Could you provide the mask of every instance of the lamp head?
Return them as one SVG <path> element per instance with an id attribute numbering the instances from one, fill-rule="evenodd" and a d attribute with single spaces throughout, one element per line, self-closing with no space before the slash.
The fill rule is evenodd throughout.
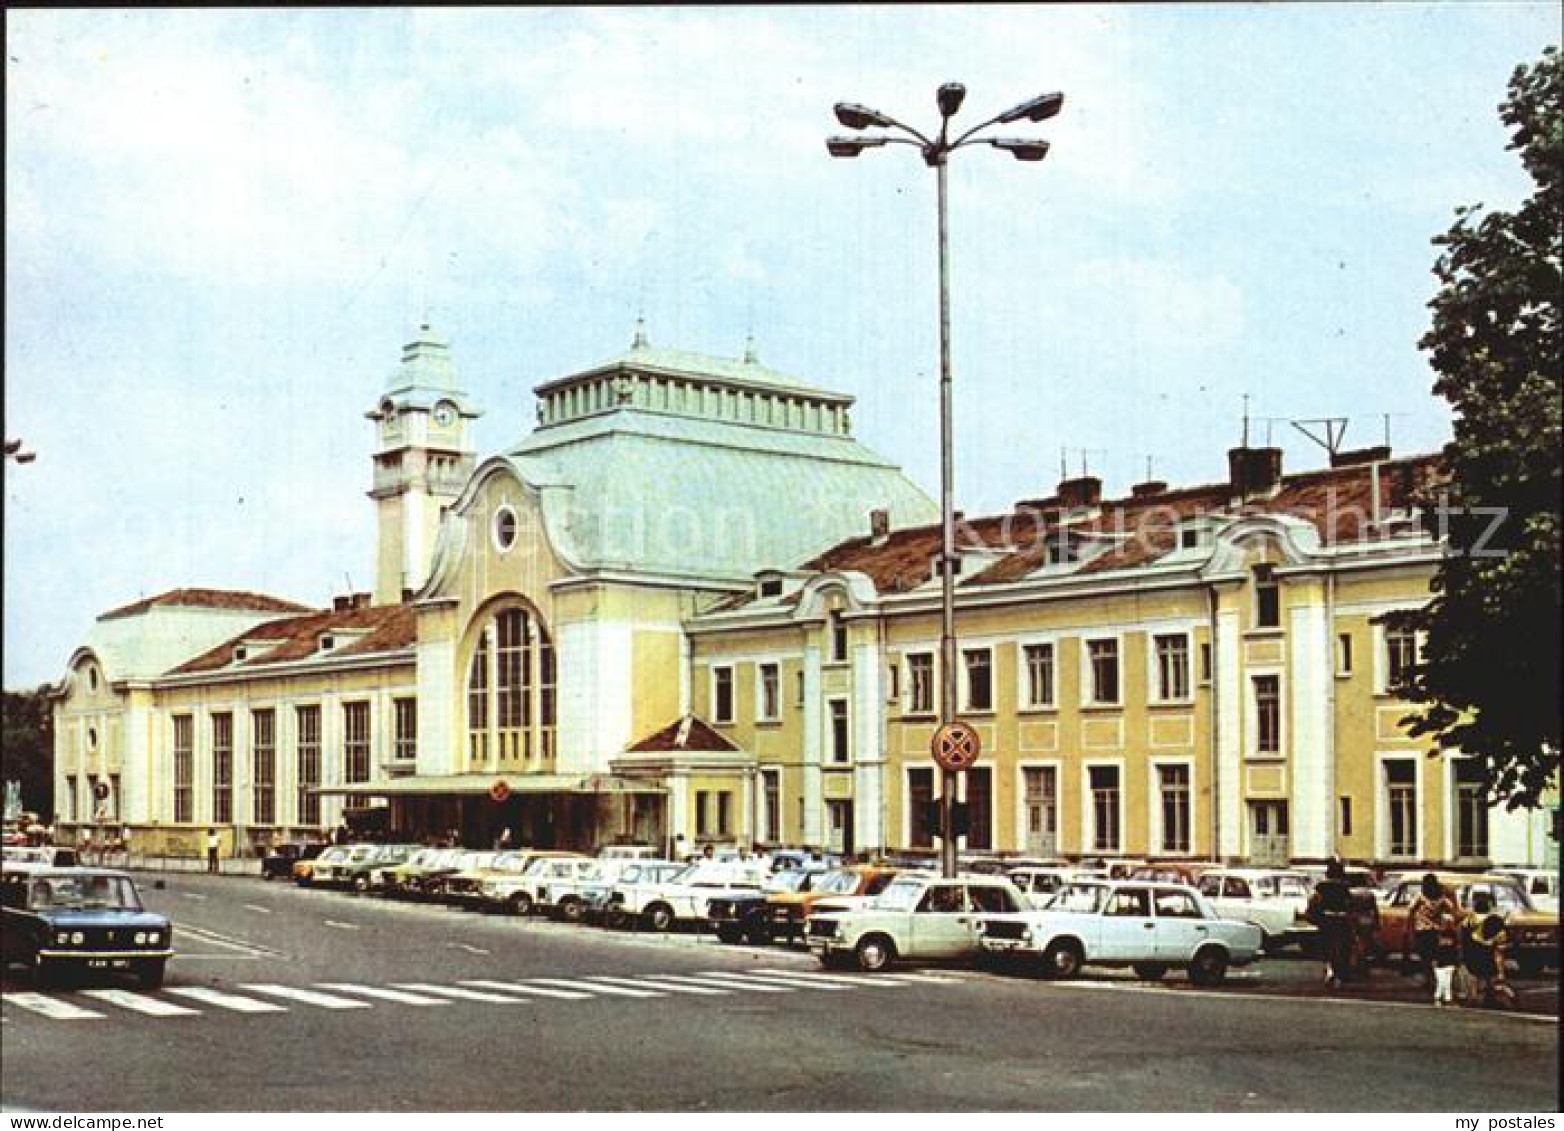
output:
<path id="1" fill-rule="evenodd" d="M 856 137 L 834 136 L 826 139 L 826 145 L 831 156 L 839 158 L 852 158 L 858 156 L 864 149 L 882 146 L 887 143 L 887 139 L 880 137 Z"/>
<path id="2" fill-rule="evenodd" d="M 1064 100 L 1063 92 L 1052 92 L 1037 96 L 1020 104 L 1008 111 L 996 120 L 1000 123 L 1010 123 L 1024 119 L 1034 122 L 1039 122 L 1057 115 L 1062 108 Z"/>
<path id="3" fill-rule="evenodd" d="M 1046 140 L 1017 138 L 994 138 L 988 143 L 995 148 L 1007 151 L 1017 160 L 1034 162 L 1044 160 L 1051 146 Z"/>
<path id="4" fill-rule="evenodd" d="M 942 116 L 947 119 L 955 115 L 959 110 L 965 98 L 966 88 L 961 83 L 946 83 L 939 88 L 937 94 L 937 104 Z"/>
<path id="5" fill-rule="evenodd" d="M 862 104 L 847 102 L 835 104 L 834 111 L 838 122 L 845 127 L 852 129 L 861 129 L 871 127 L 888 127 L 894 123 L 885 115 Z"/>

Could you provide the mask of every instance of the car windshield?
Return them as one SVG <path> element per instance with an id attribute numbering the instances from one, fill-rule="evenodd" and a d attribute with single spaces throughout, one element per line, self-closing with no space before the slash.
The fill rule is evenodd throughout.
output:
<path id="1" fill-rule="evenodd" d="M 926 881 L 910 877 L 904 880 L 899 879 L 892 882 L 876 897 L 871 901 L 870 906 L 878 910 L 901 911 L 911 911 L 918 901 L 927 886 Z"/>
<path id="2" fill-rule="evenodd" d="M 140 910 L 142 906 L 132 881 L 125 877 L 106 875 L 40 877 L 33 882 L 30 898 L 30 906 L 35 909 L 101 909 Z"/>
<path id="3" fill-rule="evenodd" d="M 791 893 L 807 892 L 812 888 L 813 873 L 798 871 L 789 871 L 770 875 L 762 887 L 768 892 Z"/>
<path id="4" fill-rule="evenodd" d="M 817 893 L 829 895 L 855 893 L 859 884 L 859 874 L 848 870 L 835 870 L 824 875 L 813 886 L 813 890 Z"/>
<path id="5" fill-rule="evenodd" d="M 319 862 L 324 863 L 333 863 L 346 859 L 348 855 L 348 849 L 340 847 L 333 847 L 323 852 L 319 858 Z"/>
<path id="6" fill-rule="evenodd" d="M 1100 909 L 1104 898 L 1109 889 L 1102 884 L 1072 884 L 1063 888 L 1045 904 L 1044 910 L 1079 913 L 1094 913 Z"/>

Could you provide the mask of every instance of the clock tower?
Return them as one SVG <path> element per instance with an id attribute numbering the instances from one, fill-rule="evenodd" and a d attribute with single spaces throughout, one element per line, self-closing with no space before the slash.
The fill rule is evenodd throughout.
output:
<path id="1" fill-rule="evenodd" d="M 443 512 L 458 496 L 476 462 L 468 425 L 482 413 L 462 390 L 448 342 L 432 332 L 427 322 L 403 349 L 401 363 L 391 374 L 378 405 L 366 415 L 377 427 L 372 489 L 367 493 L 377 507 L 377 562 L 374 604 L 394 604 L 421 587 L 428 577 L 436 532 Z"/>

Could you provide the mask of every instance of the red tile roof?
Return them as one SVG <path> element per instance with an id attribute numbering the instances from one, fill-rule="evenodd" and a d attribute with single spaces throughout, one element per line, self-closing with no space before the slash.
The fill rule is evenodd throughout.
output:
<path id="1" fill-rule="evenodd" d="M 629 746 L 627 752 L 715 751 L 720 752 L 738 751 L 738 747 L 704 721 L 693 715 L 687 715 Z"/>
<path id="2" fill-rule="evenodd" d="M 253 592 L 202 588 L 179 588 L 102 613 L 99 619 L 134 615 L 155 607 L 198 608 L 286 613 L 300 613 L 313 611 L 310 606 Z"/>
<path id="3" fill-rule="evenodd" d="M 305 659 L 320 653 L 319 638 L 326 632 L 351 632 L 351 642 L 343 641 L 328 654 L 333 656 L 377 654 L 411 648 L 416 640 L 416 616 L 411 606 L 401 604 L 316 613 L 264 622 L 176 667 L 169 675 L 232 669 L 253 669 L 281 662 Z M 242 644 L 266 644 L 274 643 L 241 662 L 234 663 L 235 648 Z"/>

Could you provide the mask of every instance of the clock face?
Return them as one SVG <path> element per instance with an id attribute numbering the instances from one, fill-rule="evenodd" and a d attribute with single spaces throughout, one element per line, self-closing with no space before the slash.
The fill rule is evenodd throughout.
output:
<path id="1" fill-rule="evenodd" d="M 455 413 L 451 406 L 444 404 L 437 406 L 434 412 L 434 418 L 437 424 L 443 427 L 448 427 L 455 421 Z"/>

